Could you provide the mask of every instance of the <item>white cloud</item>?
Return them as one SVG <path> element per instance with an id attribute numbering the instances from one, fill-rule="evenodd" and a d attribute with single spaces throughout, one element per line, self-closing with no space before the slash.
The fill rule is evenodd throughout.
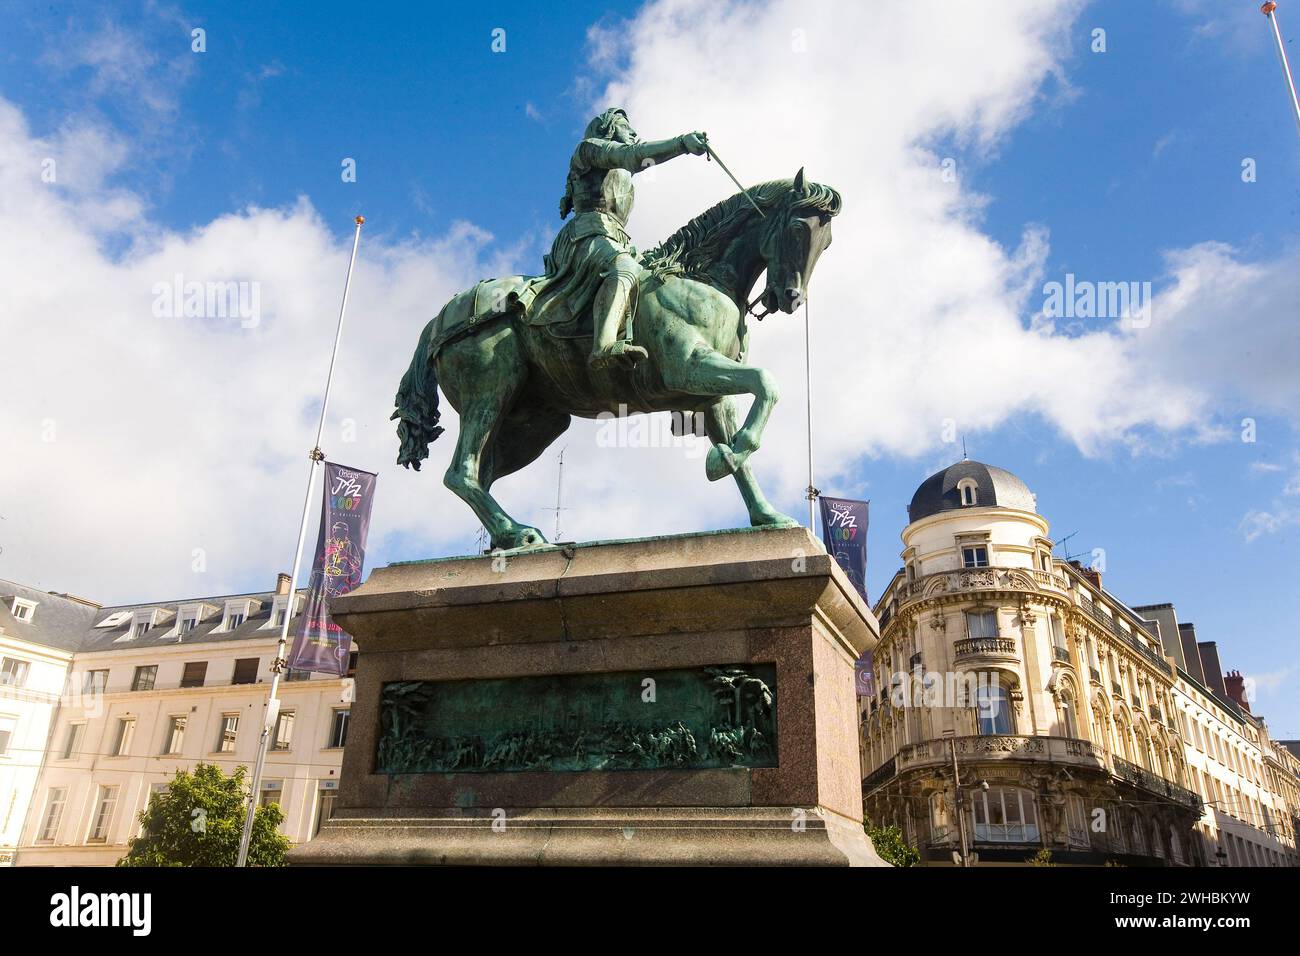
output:
<path id="1" fill-rule="evenodd" d="M 819 485 L 829 491 L 862 484 L 853 464 L 875 454 L 956 458 L 939 441 L 946 418 L 966 434 L 1034 413 L 1092 454 L 1119 443 L 1135 448 L 1164 433 L 1218 436 L 1218 408 L 1229 394 L 1264 411 L 1297 409 L 1296 350 L 1287 322 L 1300 274 L 1295 253 L 1255 265 L 1212 243 L 1172 253 L 1166 290 L 1153 303 L 1151 328 L 1124 331 L 1111 322 L 1068 336 L 1038 313 L 1048 249 L 1047 227 L 1030 222 L 1016 248 L 1004 248 L 980 230 L 984 198 L 966 186 L 966 165 L 994 160 L 1003 138 L 1034 108 L 1050 108 L 1065 88 L 1065 40 L 1079 4 L 1018 0 L 986 5 L 728 3 L 665 0 L 646 6 L 636 19 L 592 34 L 599 104 L 623 103 L 643 135 L 656 138 L 702 128 L 735 172 L 750 183 L 792 175 L 798 167 L 843 191 L 845 208 L 811 288 Z M 31 135 L 17 111 L 0 100 L 0 253 L 12 279 L 0 286 L 0 334 L 13 361 L 6 364 L 0 483 L 11 490 L 3 507 L 0 574 L 107 599 L 200 593 L 268 583 L 287 560 L 348 246 L 304 200 L 285 208 L 236 210 L 186 234 L 151 221 L 141 198 L 111 188 L 122 144 L 93 125 L 72 126 L 48 142 Z M 376 232 L 365 235 L 325 450 L 348 464 L 382 471 L 374 535 L 391 550 L 432 554 L 468 551 L 477 523 L 438 481 L 456 436 L 453 413 L 424 473 L 397 470 L 389 404 L 422 324 L 460 287 L 539 258 L 531 236 L 504 248 L 470 224 L 456 224 L 436 239 L 402 240 Z M 585 539 L 729 526 L 744 518 L 732 483 L 705 484 L 700 456 L 678 450 L 600 448 L 593 423 L 578 423 L 540 463 L 500 483 L 493 492 L 516 516 L 550 530 L 557 450 L 567 446 L 565 537 Z M 751 361 L 775 370 L 786 397 L 754 462 L 775 501 L 797 510 L 803 485 L 802 317 L 773 316 L 754 329 Z M 633 236 L 644 248 L 732 190 L 717 166 L 682 157 L 640 186 Z M 258 326 L 152 316 L 152 287 L 178 273 L 195 280 L 248 279 L 261 283 L 263 319 Z M 39 181 L 40 158 L 55 153 L 75 176 L 52 187 Z M 102 251 L 108 234 L 130 243 L 120 259 Z M 357 422 L 355 445 L 337 438 L 341 419 Z M 207 551 L 206 576 L 189 572 L 195 548 Z M 957 159 L 957 183 L 943 181 L 939 163 Z"/>

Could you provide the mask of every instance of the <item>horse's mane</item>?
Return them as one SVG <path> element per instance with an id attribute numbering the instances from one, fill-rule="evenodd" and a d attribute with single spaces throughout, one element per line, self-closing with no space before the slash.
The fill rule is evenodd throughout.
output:
<path id="1" fill-rule="evenodd" d="M 783 179 L 763 183 L 747 189 L 748 199 L 745 193 L 738 193 L 718 203 L 696 216 L 660 244 L 644 253 L 641 264 L 658 273 L 673 272 L 695 273 L 716 261 L 722 243 L 730 238 L 741 221 L 755 214 L 751 199 L 765 212 L 778 206 L 789 194 L 793 187 L 793 179 Z M 812 213 L 834 216 L 840 211 L 841 197 L 834 188 L 810 182 L 805 185 L 804 196 L 790 204 L 790 212 L 796 215 Z"/>

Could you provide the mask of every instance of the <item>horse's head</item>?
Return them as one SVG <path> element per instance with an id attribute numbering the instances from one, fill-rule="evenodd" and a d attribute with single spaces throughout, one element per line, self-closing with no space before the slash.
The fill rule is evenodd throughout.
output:
<path id="1" fill-rule="evenodd" d="M 767 218 L 760 249 L 767 271 L 766 288 L 760 300 L 766 311 L 793 313 L 804 300 L 812 273 L 821 254 L 831 243 L 831 219 L 840 212 L 841 198 L 837 191 L 824 185 L 805 181 L 804 172 L 800 168 L 788 193 L 772 206 Z"/>

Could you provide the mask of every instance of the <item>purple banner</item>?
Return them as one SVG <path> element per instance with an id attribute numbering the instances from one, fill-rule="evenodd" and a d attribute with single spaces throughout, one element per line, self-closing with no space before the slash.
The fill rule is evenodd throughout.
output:
<path id="1" fill-rule="evenodd" d="M 321 524 L 305 609 L 298 626 L 288 661 L 290 668 L 342 677 L 346 675 L 351 645 L 351 637 L 329 618 L 328 598 L 348 593 L 361 583 L 365 549 L 376 475 L 326 462 Z"/>
<path id="2" fill-rule="evenodd" d="M 846 573 L 864 601 L 869 604 L 865 580 L 867 560 L 867 535 L 869 520 L 869 502 L 819 496 L 823 539 L 827 550 Z M 874 697 L 873 662 L 871 653 L 867 652 L 855 664 L 855 685 L 858 697 Z"/>
<path id="3" fill-rule="evenodd" d="M 869 518 L 869 502 L 849 499 L 841 499 L 822 496 L 818 498 L 820 503 L 823 539 L 827 550 L 846 573 L 864 601 L 868 601 L 865 579 L 867 561 L 867 534 Z"/>

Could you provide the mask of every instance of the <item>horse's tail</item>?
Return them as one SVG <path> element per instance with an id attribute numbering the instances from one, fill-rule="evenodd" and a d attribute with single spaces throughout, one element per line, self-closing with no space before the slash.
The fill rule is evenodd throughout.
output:
<path id="1" fill-rule="evenodd" d="M 397 428 L 400 444 L 397 464 L 420 470 L 420 463 L 428 457 L 428 447 L 444 430 L 439 424 L 440 417 L 437 381 L 428 345 L 438 320 L 434 319 L 429 322 L 422 332 L 409 367 L 401 380 L 395 400 L 396 410 L 390 418 L 400 420 Z"/>

